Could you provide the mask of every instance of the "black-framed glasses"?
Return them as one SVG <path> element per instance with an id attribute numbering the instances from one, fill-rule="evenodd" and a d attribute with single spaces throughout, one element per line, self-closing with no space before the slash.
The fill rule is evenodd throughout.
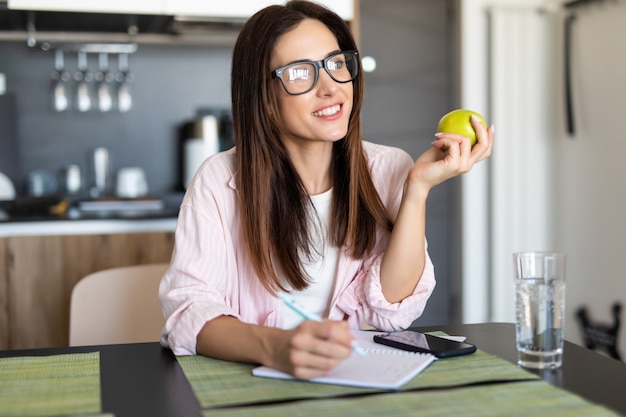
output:
<path id="1" fill-rule="evenodd" d="M 315 86 L 319 77 L 319 69 L 323 68 L 333 80 L 339 83 L 346 83 L 354 80 L 358 74 L 358 51 L 353 50 L 349 51 L 342 51 L 334 53 L 322 60 L 318 61 L 305 61 L 293 63 L 279 68 L 271 72 L 273 78 L 279 78 L 286 92 L 291 95 L 297 95 L 304 94 L 312 90 Z"/>

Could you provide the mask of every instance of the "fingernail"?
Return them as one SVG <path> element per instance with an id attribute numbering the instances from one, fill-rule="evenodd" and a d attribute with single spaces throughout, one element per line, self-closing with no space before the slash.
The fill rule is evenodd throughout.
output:
<path id="1" fill-rule="evenodd" d="M 490 126 L 493 133 L 495 133 L 495 127 L 493 124 Z"/>
<path id="2" fill-rule="evenodd" d="M 442 132 L 436 132 L 434 136 L 439 138 L 439 137 L 443 136 L 444 133 Z"/>
<path id="3" fill-rule="evenodd" d="M 478 117 L 475 115 L 471 115 L 471 119 L 474 121 L 479 121 Z"/>

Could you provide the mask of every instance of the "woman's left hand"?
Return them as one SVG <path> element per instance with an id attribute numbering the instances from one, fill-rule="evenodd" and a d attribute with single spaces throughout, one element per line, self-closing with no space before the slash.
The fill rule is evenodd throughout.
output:
<path id="1" fill-rule="evenodd" d="M 487 128 L 477 119 L 473 117 L 471 121 L 477 136 L 477 141 L 472 147 L 470 138 L 458 134 L 448 133 L 435 133 L 437 139 L 433 142 L 432 147 L 418 158 L 408 174 L 406 186 L 410 189 L 414 187 L 423 188 L 427 192 L 432 188 L 448 179 L 470 171 L 475 164 L 490 156 L 494 140 L 494 129 L 493 125 Z"/>

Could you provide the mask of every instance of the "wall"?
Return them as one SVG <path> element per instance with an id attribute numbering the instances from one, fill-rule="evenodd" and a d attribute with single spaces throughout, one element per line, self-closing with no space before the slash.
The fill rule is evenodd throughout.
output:
<path id="1" fill-rule="evenodd" d="M 462 272 L 462 320 L 466 323 L 489 322 L 489 274 L 488 261 L 489 257 L 488 220 L 488 161 L 477 166 L 469 173 L 461 177 L 460 195 L 462 210 L 457 217 L 461 227 L 460 239 L 462 251 L 460 260 Z M 459 57 L 458 75 L 458 101 L 461 108 L 472 109 L 480 113 L 492 123 L 488 105 L 488 75 L 487 22 L 485 10 L 485 0 L 459 0 L 459 49 L 457 53 Z"/>
<path id="2" fill-rule="evenodd" d="M 453 96 L 454 88 L 454 32 L 456 13 L 453 1 L 431 0 L 416 1 L 412 0 L 360 0 L 361 30 L 361 44 L 360 51 L 363 56 L 373 55 L 377 62 L 376 71 L 365 74 L 366 89 L 362 115 L 363 130 L 366 140 L 399 147 L 409 152 L 414 159 L 430 148 L 438 122 L 441 116 L 454 108 Z M 457 191 L 457 181 L 452 180 L 439 185 L 431 191 L 427 204 L 427 224 L 426 231 L 429 247 L 429 253 L 435 267 L 437 286 L 422 316 L 416 321 L 415 325 L 434 325 L 460 321 L 460 304 L 459 300 L 460 274 L 456 269 L 458 249 L 457 244 L 460 230 L 454 222 L 455 214 L 460 207 Z"/>
<path id="3" fill-rule="evenodd" d="M 489 9 L 491 55 L 495 57 L 490 66 L 491 114 L 498 127 L 499 139 L 491 161 L 490 191 L 491 195 L 490 220 L 492 292 L 496 295 L 491 302 L 493 317 L 514 320 L 512 281 L 512 253 L 531 250 L 540 251 L 560 250 L 555 244 L 554 169 L 557 115 L 559 111 L 554 77 L 556 58 L 559 49 L 556 41 L 559 18 L 534 6 L 530 7 L 499 7 Z"/>
<path id="4" fill-rule="evenodd" d="M 138 51 L 130 56 L 130 69 L 134 76 L 132 86 L 133 106 L 130 112 L 123 114 L 116 112 L 106 113 L 69 111 L 65 113 L 55 113 L 51 106 L 51 74 L 53 70 L 53 53 L 29 48 L 24 43 L 0 42 L 0 72 L 6 74 L 8 90 L 15 95 L 17 104 L 19 149 L 22 178 L 21 190 L 28 172 L 40 168 L 47 169 L 55 173 L 67 163 L 79 163 L 86 175 L 89 168 L 88 157 L 93 147 L 104 146 L 111 150 L 114 169 L 126 166 L 142 166 L 147 172 L 152 192 L 172 191 L 176 187 L 177 177 L 178 125 L 194 117 L 198 109 L 214 107 L 230 108 L 229 78 L 231 49 L 227 47 L 213 47 L 170 45 L 139 45 Z M 76 56 L 68 56 L 66 65 L 72 74 L 76 69 Z M 89 57 L 91 72 L 97 69 L 97 55 Z M 116 60 L 112 60 L 112 69 L 116 69 Z"/>
<path id="5" fill-rule="evenodd" d="M 552 94 L 541 90 L 541 86 L 531 81 L 537 76 L 536 71 L 526 72 L 528 62 L 535 66 L 547 65 L 543 61 L 547 47 L 543 39 L 526 38 L 521 28 L 503 26 L 502 34 L 510 37 L 511 47 L 504 40 L 499 48 L 494 32 L 493 11 L 498 10 L 519 10 L 526 13 L 544 4 L 541 0 L 460 0 L 459 100 L 462 107 L 474 109 L 484 114 L 488 122 L 495 125 L 496 137 L 492 157 L 474 168 L 470 174 L 462 176 L 461 195 L 463 209 L 461 214 L 462 240 L 463 322 L 513 321 L 511 252 L 522 243 L 527 247 L 540 248 L 547 244 L 542 237 L 528 239 L 523 230 L 517 235 L 511 232 L 522 229 L 524 210 L 508 213 L 501 206 L 508 203 L 522 179 L 536 163 L 514 153 L 509 141 L 520 141 L 519 126 L 530 126 L 534 117 L 545 108 L 545 98 Z M 535 97 L 536 106 L 517 106 L 529 95 Z M 540 125 L 532 132 L 544 134 L 551 127 Z M 512 74 L 500 67 L 506 64 L 519 67 Z M 547 207 L 547 201 L 535 200 L 539 207 Z M 506 163 L 518 159 L 519 163 L 512 165 Z M 519 50 L 520 41 L 526 48 Z M 543 211 L 542 216 L 546 217 L 550 214 Z M 496 242 L 499 233 L 502 238 Z M 509 54 L 498 55 L 501 51 Z"/>
<path id="6" fill-rule="evenodd" d="M 478 0 L 461 0 L 461 103 L 465 106 L 489 109 L 488 115 L 496 125 L 496 142 L 492 159 L 483 172 L 472 173 L 463 179 L 463 274 L 465 310 L 464 321 L 513 321 L 510 257 L 514 246 L 523 244 L 525 249 L 551 249 L 563 251 L 568 255 L 566 339 L 578 343 L 583 343 L 575 312 L 586 305 L 594 321 L 612 326 L 610 307 L 614 301 L 625 302 L 626 282 L 622 276 L 625 269 L 626 225 L 623 221 L 624 194 L 622 157 L 626 152 L 620 129 L 626 104 L 626 84 L 623 80 L 626 73 L 625 39 L 626 3 L 606 1 L 580 8 L 573 32 L 573 87 L 576 134 L 570 137 L 565 128 L 563 24 L 564 12 L 560 1 Z M 550 185 L 540 203 L 544 211 L 536 213 L 547 229 L 548 234 L 539 237 L 531 231 L 519 227 L 529 213 L 515 210 L 500 215 L 508 216 L 512 229 L 498 230 L 502 223 L 494 223 L 494 212 L 511 200 L 517 189 L 494 191 L 498 181 L 512 178 L 516 187 L 532 177 Z M 519 44 L 511 44 L 503 50 L 527 56 L 512 63 L 510 55 L 495 53 L 490 42 L 489 10 L 534 11 L 543 23 L 526 32 L 529 49 L 520 49 Z M 523 132 L 533 132 L 542 138 L 550 157 L 540 161 L 511 141 L 525 141 L 514 129 L 516 122 Z M 501 93 L 515 104 L 520 92 L 534 97 L 535 109 L 496 104 L 494 88 L 498 85 Z M 493 68 L 509 64 L 518 65 L 504 84 L 495 83 Z M 626 333 L 622 328 L 619 345 L 623 354 L 626 341 Z M 494 236 L 499 233 L 505 245 L 494 243 Z M 494 270 L 494 257 L 500 261 L 502 270 Z M 531 174 L 536 168 L 544 172 L 538 179 Z M 505 29 L 509 36 L 518 29 L 512 26 Z M 494 159 L 504 159 L 513 163 L 496 163 Z M 529 145 L 538 149 L 535 137 Z M 537 78 L 537 67 L 544 75 Z"/>
<path id="7" fill-rule="evenodd" d="M 557 236 L 560 245 L 568 255 L 567 308 L 568 312 L 567 337 L 580 341 L 580 330 L 574 317 L 578 308 L 585 305 L 593 321 L 612 326 L 613 320 L 610 309 L 613 302 L 621 302 L 626 308 L 626 223 L 623 218 L 626 205 L 624 156 L 626 152 L 623 127 L 626 109 L 626 8 L 626 3 L 606 1 L 576 10 L 577 17 L 573 25 L 572 42 L 572 64 L 575 134 L 571 136 L 563 132 L 558 143 L 558 197 Z M 626 356 L 626 330 L 622 323 L 619 344 L 622 356 Z"/>
<path id="8" fill-rule="evenodd" d="M 483 114 L 488 122 L 496 126 L 496 141 L 492 158 L 479 164 L 469 173 L 461 177 L 460 195 L 462 208 L 458 221 L 461 225 L 461 266 L 463 321 L 467 323 L 484 322 L 504 319 L 493 315 L 494 305 L 502 294 L 494 294 L 493 287 L 496 278 L 492 269 L 493 260 L 506 255 L 499 252 L 499 248 L 494 247 L 490 234 L 493 230 L 492 215 L 492 193 L 490 181 L 501 173 L 494 174 L 492 164 L 497 155 L 500 140 L 506 140 L 507 132 L 493 113 L 491 68 L 494 60 L 505 60 L 506 57 L 492 56 L 489 12 L 492 7 L 521 7 L 530 8 L 542 0 L 459 0 L 460 25 L 459 32 L 458 100 L 460 107 L 472 109 Z M 507 299 L 511 296 L 506 291 Z"/>

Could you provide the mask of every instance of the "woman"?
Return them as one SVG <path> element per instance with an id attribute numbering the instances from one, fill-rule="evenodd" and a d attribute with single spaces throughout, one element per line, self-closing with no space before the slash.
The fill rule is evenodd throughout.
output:
<path id="1" fill-rule="evenodd" d="M 405 151 L 362 141 L 360 130 L 360 114 L 364 84 L 355 43 L 346 24 L 336 14 L 310 1 L 293 1 L 284 6 L 269 6 L 251 17 L 243 27 L 233 52 L 231 84 L 235 148 L 207 159 L 196 174 L 181 205 L 171 266 L 161 283 L 160 294 L 166 320 L 161 342 L 178 354 L 201 354 L 222 359 L 263 364 L 305 379 L 326 374 L 350 354 L 353 337 L 349 329 L 368 325 L 388 331 L 406 328 L 421 314 L 435 284 L 433 267 L 427 253 L 425 234 L 425 205 L 430 188 L 471 168 L 474 164 L 490 155 L 494 131 L 474 122 L 479 142 L 472 148 L 469 139 L 455 134 L 437 134 L 433 146 L 414 163 Z M 327 318 L 321 322 L 297 319 L 276 295 L 278 291 L 288 292 L 311 311 Z"/>

